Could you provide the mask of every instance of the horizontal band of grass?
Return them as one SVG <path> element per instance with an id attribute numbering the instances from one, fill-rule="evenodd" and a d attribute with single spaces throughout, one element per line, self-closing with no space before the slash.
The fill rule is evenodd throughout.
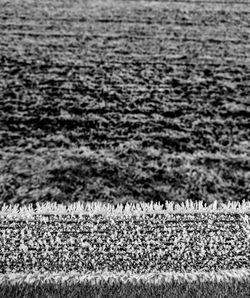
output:
<path id="1" fill-rule="evenodd" d="M 176 278 L 170 282 L 164 282 L 163 277 L 158 284 L 151 277 L 145 281 L 138 284 L 135 278 L 130 278 L 130 283 L 127 280 L 121 281 L 105 278 L 106 282 L 96 282 L 96 276 L 87 281 L 82 274 L 81 278 L 85 282 L 80 282 L 74 278 L 74 274 L 56 276 L 57 281 L 49 276 L 45 277 L 47 281 L 40 282 L 34 277 L 28 276 L 17 284 L 0 283 L 0 291 L 1 297 L 9 298 L 16 297 L 20 298 L 24 297 L 28 298 L 39 297 L 84 297 L 89 298 L 112 297 L 116 298 L 121 297 L 125 297 L 129 298 L 140 297 L 148 298 L 155 297 L 173 297 L 198 298 L 202 297 L 207 298 L 213 297 L 240 298 L 248 297 L 250 286 L 249 279 L 244 278 L 248 274 L 245 269 L 235 272 L 216 273 L 206 274 L 206 277 L 217 277 L 218 283 L 213 278 L 199 283 L 195 277 L 198 276 L 198 272 L 188 276 L 185 280 Z M 232 277 L 230 281 L 227 277 L 230 275 Z M 243 278 L 239 279 L 240 275 Z M 181 276 L 177 274 L 176 276 Z"/>
<path id="2" fill-rule="evenodd" d="M 1 273 L 37 272 L 37 270 L 64 271 L 71 272 L 73 268 L 79 272 L 94 272 L 98 270 L 121 271 L 126 269 L 141 274 L 153 270 L 164 271 L 190 271 L 201 270 L 212 271 L 245 268 L 249 268 L 249 246 L 250 232 L 249 215 L 243 214 L 218 214 L 223 210 L 214 204 L 206 208 L 200 203 L 187 203 L 179 207 L 179 214 L 168 214 L 170 210 L 178 212 L 170 202 L 171 208 L 162 211 L 161 206 L 145 203 L 140 206 L 126 206 L 124 211 L 121 206 L 116 207 L 106 206 L 101 203 L 87 206 L 86 210 L 81 204 L 75 205 L 79 209 L 70 207 L 47 204 L 47 208 L 34 210 L 30 208 L 22 208 L 23 214 L 16 207 L 3 209 L 0 220 L 1 226 L 0 232 L 3 242 L 0 252 L 2 260 Z M 243 206 L 236 203 L 224 207 L 224 211 L 238 212 L 248 210 L 248 205 L 245 201 Z M 80 220 L 73 218 L 75 214 L 84 214 Z M 117 215 L 116 219 L 108 220 L 107 215 Z M 203 213 L 192 214 L 192 210 L 197 212 L 203 210 Z M 62 215 L 61 220 L 57 219 L 58 212 Z M 140 214 L 135 218 L 130 216 L 132 214 Z M 98 214 L 102 216 L 89 216 L 85 214 L 93 215 Z M 53 216 L 46 216 L 49 212 Z M 123 215 L 127 213 L 128 219 Z M 155 216 L 158 212 L 163 214 Z M 126 243 L 127 250 L 123 245 Z M 204 212 L 209 210 L 210 214 Z M 41 220 L 47 222 L 42 224 Z"/>
<path id="3" fill-rule="evenodd" d="M 231 202 L 218 206 L 217 201 L 208 206 L 204 206 L 202 201 L 197 202 L 187 201 L 180 204 L 174 204 L 174 202 L 166 202 L 165 207 L 165 211 L 163 205 L 151 203 L 126 204 L 126 206 L 120 205 L 115 206 L 111 204 L 107 204 L 99 202 L 83 204 L 79 202 L 67 205 L 54 203 L 37 204 L 37 208 L 33 208 L 31 205 L 19 207 L 18 205 L 6 205 L 5 203 L 0 211 L 0 219 L 6 218 L 9 219 L 19 219 L 32 220 L 37 215 L 54 215 L 58 216 L 67 215 L 87 215 L 92 216 L 100 214 L 105 217 L 121 216 L 129 216 L 149 214 L 165 214 L 210 213 L 234 213 L 238 214 L 243 213 L 245 214 L 250 213 L 250 202 L 243 201 L 241 205 L 239 202 Z"/>
<path id="4" fill-rule="evenodd" d="M 118 272 L 98 271 L 90 274 L 78 273 L 74 271 L 66 273 L 62 272 L 58 272 L 52 273 L 48 272 L 24 273 L 16 273 L 0 274 L 0 285 L 7 284 L 11 285 L 24 283 L 31 284 L 38 284 L 53 283 L 57 284 L 62 283 L 72 284 L 89 282 L 93 285 L 98 285 L 103 282 L 111 284 L 118 283 L 127 283 L 129 282 L 135 284 L 145 283 L 158 285 L 166 283 L 176 282 L 180 283 L 187 282 L 197 282 L 201 283 L 206 282 L 212 282 L 216 283 L 221 282 L 232 282 L 236 281 L 241 282 L 250 281 L 250 269 L 242 268 L 241 269 L 223 270 L 207 272 L 201 270 L 197 271 L 184 273 L 180 272 L 152 272 L 144 274 L 136 274 L 128 271 L 124 272 Z"/>

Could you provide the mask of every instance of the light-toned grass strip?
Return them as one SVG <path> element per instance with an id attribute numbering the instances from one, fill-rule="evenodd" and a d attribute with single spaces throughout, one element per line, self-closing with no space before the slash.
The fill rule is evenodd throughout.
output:
<path id="1" fill-rule="evenodd" d="M 139 284 L 142 282 L 146 284 L 156 284 L 158 285 L 175 281 L 180 283 L 185 282 L 194 282 L 196 281 L 200 283 L 205 282 L 212 282 L 216 283 L 221 282 L 246 281 L 250 281 L 250 270 L 245 268 L 240 269 L 224 270 L 207 272 L 203 271 L 198 271 L 186 273 L 176 272 L 153 272 L 145 274 L 135 274 L 131 272 L 112 272 L 104 271 L 92 273 L 78 273 L 74 271 L 67 273 L 60 272 L 54 273 L 45 272 L 41 273 L 37 272 L 33 273 L 16 273 L 0 274 L 0 285 L 14 284 L 21 284 L 25 283 L 29 284 L 58 283 L 63 283 L 67 282 L 67 284 L 84 283 L 89 282 L 93 285 L 97 285 L 101 282 L 103 282 L 111 284 L 120 282 L 125 284 L 129 282 L 135 284 Z"/>
<path id="2" fill-rule="evenodd" d="M 243 201 L 241 205 L 239 202 L 231 202 L 218 206 L 217 201 L 209 206 L 203 206 L 203 201 L 196 202 L 186 201 L 180 204 L 177 204 L 173 202 L 165 202 L 166 210 L 164 210 L 162 205 L 152 203 L 147 203 L 127 204 L 123 211 L 123 206 L 119 204 L 116 208 L 115 205 L 98 202 L 84 204 L 80 202 L 66 205 L 54 203 L 44 203 L 42 204 L 38 203 L 36 210 L 30 205 L 21 207 L 17 205 L 6 205 L 5 203 L 0 211 L 0 219 L 4 218 L 11 219 L 18 219 L 33 220 L 35 215 L 55 215 L 59 216 L 64 215 L 85 215 L 94 216 L 95 214 L 99 214 L 105 217 L 112 217 L 119 216 L 117 217 L 150 214 L 179 214 L 210 213 L 250 213 L 250 202 Z"/>
<path id="3" fill-rule="evenodd" d="M 241 215 L 242 222 L 243 220 L 242 227 L 243 229 L 247 235 L 247 240 L 250 241 L 250 222 L 247 216 L 246 217 L 246 213 L 243 217 L 243 215 Z"/>

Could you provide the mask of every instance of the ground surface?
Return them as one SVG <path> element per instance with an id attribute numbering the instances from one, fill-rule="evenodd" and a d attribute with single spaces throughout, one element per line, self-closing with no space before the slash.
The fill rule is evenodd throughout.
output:
<path id="1" fill-rule="evenodd" d="M 130 201 L 201 200 L 211 202 L 216 199 L 224 202 L 228 200 L 250 200 L 250 47 L 250 7 L 248 1 L 139 1 L 64 1 L 60 0 L 38 1 L 8 1 L 0 0 L 0 203 L 27 203 L 39 201 L 55 201 L 59 202 L 100 200 L 116 203 Z"/>

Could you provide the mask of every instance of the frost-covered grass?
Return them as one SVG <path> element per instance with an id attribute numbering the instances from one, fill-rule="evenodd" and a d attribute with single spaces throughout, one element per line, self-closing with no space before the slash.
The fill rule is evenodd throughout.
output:
<path id="1" fill-rule="evenodd" d="M 209 206 L 204 206 L 202 201 L 197 202 L 187 201 L 183 203 L 177 204 L 173 202 L 166 202 L 164 211 L 162 205 L 151 203 L 126 204 L 126 206 L 120 205 L 115 206 L 111 204 L 105 204 L 100 202 L 81 204 L 80 202 L 66 205 L 48 202 L 43 204 L 38 203 L 35 209 L 31 205 L 20 207 L 17 205 L 3 205 L 0 211 L 0 218 L 17 219 L 22 219 L 33 220 L 35 215 L 55 215 L 59 216 L 66 215 L 87 215 L 92 216 L 100 214 L 104 217 L 117 217 L 150 214 L 163 214 L 208 213 L 240 213 L 243 223 L 242 226 L 247 235 L 247 237 L 250 241 L 250 221 L 248 220 L 247 213 L 250 213 L 250 202 L 243 201 L 241 205 L 239 202 L 230 202 L 227 204 L 221 204 L 219 207 L 216 201 Z"/>
<path id="2" fill-rule="evenodd" d="M 243 213 L 245 214 L 250 213 L 250 202 L 243 201 L 241 205 L 239 202 L 230 202 L 227 204 L 222 204 L 218 207 L 217 201 L 208 206 L 204 206 L 202 201 L 197 202 L 187 201 L 183 203 L 177 204 L 173 202 L 166 202 L 164 210 L 162 205 L 155 203 L 149 203 L 127 204 L 124 208 L 121 204 L 116 206 L 109 204 L 99 202 L 82 204 L 80 202 L 67 205 L 47 202 L 43 204 L 38 203 L 36 208 L 34 208 L 30 205 L 20 207 L 19 205 L 3 205 L 0 211 L 0 218 L 15 219 L 13 218 L 32 219 L 36 215 L 88 215 L 92 216 L 96 214 L 100 214 L 107 217 L 117 216 L 121 217 L 125 215 L 128 216 L 148 214 L 166 214 L 189 213 Z"/>

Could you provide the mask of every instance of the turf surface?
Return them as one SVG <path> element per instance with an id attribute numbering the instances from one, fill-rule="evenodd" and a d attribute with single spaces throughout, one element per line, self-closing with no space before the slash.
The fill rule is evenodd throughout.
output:
<path id="1" fill-rule="evenodd" d="M 0 203 L 19 203 L 23 204 L 41 202 L 107 201 L 115 204 L 138 201 L 153 201 L 163 203 L 167 201 L 202 200 L 209 203 L 216 200 L 220 202 L 249 200 L 250 196 L 250 121 L 249 83 L 250 75 L 250 54 L 249 45 L 250 7 L 247 1 L 122 1 L 116 0 L 68 1 L 64 0 L 36 1 L 12 1 L 0 0 Z"/>

